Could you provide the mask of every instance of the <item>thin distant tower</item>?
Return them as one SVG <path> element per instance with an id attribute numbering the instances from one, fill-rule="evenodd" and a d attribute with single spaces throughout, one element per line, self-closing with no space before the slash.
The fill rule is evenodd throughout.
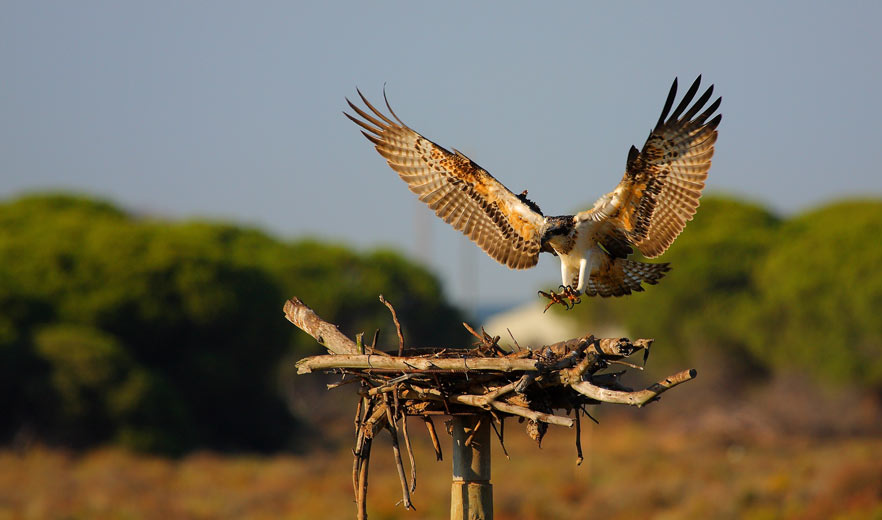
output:
<path id="1" fill-rule="evenodd" d="M 413 205 L 414 216 L 413 221 L 415 256 L 422 262 L 433 269 L 436 267 L 433 263 L 433 257 L 432 217 L 423 204 L 417 201 Z"/>
<path id="2" fill-rule="evenodd" d="M 464 300 L 464 309 L 472 318 L 476 315 L 479 292 L 477 271 L 478 267 L 477 257 L 478 251 L 470 241 L 460 240 L 460 256 L 459 278 L 461 295 Z"/>

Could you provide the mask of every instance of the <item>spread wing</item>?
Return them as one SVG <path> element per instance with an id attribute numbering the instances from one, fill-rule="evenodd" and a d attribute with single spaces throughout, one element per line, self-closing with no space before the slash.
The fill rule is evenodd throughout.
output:
<path id="1" fill-rule="evenodd" d="M 713 91 L 712 85 L 692 104 L 701 80 L 700 75 L 686 93 L 677 107 L 671 112 L 677 89 L 677 80 L 675 79 L 658 122 L 650 134 L 642 150 L 631 147 L 624 176 L 614 191 L 600 197 L 591 210 L 577 214 L 577 221 L 609 219 L 611 224 L 622 231 L 628 242 L 634 244 L 645 257 L 651 258 L 662 255 L 693 217 L 699 204 L 699 200 L 711 163 L 721 114 L 709 119 L 720 106 L 722 98 L 718 98 L 705 109 L 705 105 L 711 98 Z"/>
<path id="2" fill-rule="evenodd" d="M 343 113 L 351 120 L 364 129 L 363 134 L 375 145 L 376 149 L 407 184 L 409 188 L 441 218 L 456 229 L 461 231 L 497 261 L 515 269 L 529 268 L 537 263 L 540 249 L 541 229 L 544 219 L 538 207 L 523 196 L 516 196 L 482 168 L 458 151 L 451 152 L 427 139 L 402 123 L 385 101 L 394 121 L 375 108 L 359 91 L 359 95 L 370 112 L 357 106 L 347 99 L 349 105 L 362 119 Z"/>

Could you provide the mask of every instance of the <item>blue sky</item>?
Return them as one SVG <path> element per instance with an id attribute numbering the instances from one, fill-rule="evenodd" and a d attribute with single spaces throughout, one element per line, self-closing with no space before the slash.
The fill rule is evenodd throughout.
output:
<path id="1" fill-rule="evenodd" d="M 526 189 L 547 214 L 562 214 L 583 209 L 619 181 L 630 144 L 641 145 L 660 110 L 673 77 L 687 84 L 699 73 L 723 98 L 720 133 L 708 190 L 741 195 L 788 214 L 838 197 L 882 195 L 880 130 L 882 79 L 882 4 L 875 2 L 597 2 L 529 4 L 493 2 L 424 3 L 420 2 L 5 2 L 0 11 L 0 198 L 45 188 L 63 188 L 108 197 L 139 213 L 176 218 L 207 217 L 253 224 L 284 238 L 317 236 L 366 248 L 391 245 L 431 264 L 457 302 L 508 303 L 531 300 L 541 284 L 558 284 L 558 261 L 547 254 L 531 272 L 513 272 L 497 264 L 422 206 L 341 112 L 357 86 L 372 99 L 380 100 L 384 83 L 392 105 L 405 122 L 437 143 L 463 151 L 516 193 Z"/>

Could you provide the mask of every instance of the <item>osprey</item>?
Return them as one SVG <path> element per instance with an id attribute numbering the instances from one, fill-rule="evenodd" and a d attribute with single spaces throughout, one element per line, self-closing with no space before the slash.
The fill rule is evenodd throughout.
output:
<path id="1" fill-rule="evenodd" d="M 631 146 L 627 158 L 624 175 L 614 190 L 599 198 L 590 209 L 573 215 L 545 216 L 536 204 L 527 199 L 527 190 L 516 196 L 476 163 L 455 149 L 451 152 L 411 129 L 397 117 L 386 98 L 386 105 L 393 120 L 377 109 L 358 91 L 368 111 L 347 100 L 349 105 L 361 119 L 344 112 L 347 117 L 362 128 L 362 132 L 414 193 L 442 219 L 466 235 L 494 259 L 512 269 L 526 269 L 537 264 L 540 251 L 560 257 L 562 279 L 561 292 L 539 292 L 550 300 L 545 310 L 557 302 L 569 308 L 580 301 L 580 295 L 619 296 L 643 290 L 643 283 L 656 284 L 670 268 L 668 263 L 645 263 L 629 259 L 635 246 L 646 258 L 654 258 L 665 252 L 695 214 L 710 166 L 721 115 L 711 118 L 722 102 L 719 97 L 705 108 L 713 93 L 712 85 L 693 103 L 701 81 L 700 75 L 672 111 L 677 89 L 677 79 L 673 83 L 656 126 L 652 129 L 642 149 Z"/>

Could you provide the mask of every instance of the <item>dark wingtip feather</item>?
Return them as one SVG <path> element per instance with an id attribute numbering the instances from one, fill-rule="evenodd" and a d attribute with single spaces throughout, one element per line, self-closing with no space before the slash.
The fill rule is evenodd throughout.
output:
<path id="1" fill-rule="evenodd" d="M 712 96 L 714 88 L 712 84 L 701 96 L 686 113 L 682 116 L 684 120 L 691 120 L 695 115 L 707 102 Z"/>
<path id="2" fill-rule="evenodd" d="M 721 121 L 722 117 L 722 114 L 719 114 L 706 124 L 706 127 L 711 128 L 709 129 L 715 130 L 718 126 Z"/>
<path id="3" fill-rule="evenodd" d="M 722 97 L 718 97 L 702 114 L 695 118 L 695 123 L 701 125 L 709 117 L 718 109 L 721 104 Z"/>
<path id="4" fill-rule="evenodd" d="M 692 100 L 697 92 L 700 84 L 701 77 L 700 74 L 696 80 L 695 80 L 686 93 L 678 106 L 670 116 L 669 120 L 677 120 Z"/>
<path id="5" fill-rule="evenodd" d="M 676 95 L 678 83 L 678 78 L 675 77 L 670 90 L 662 111 L 656 126 L 657 129 L 663 124 L 673 104 Z"/>
<path id="6" fill-rule="evenodd" d="M 406 126 L 397 115 L 392 108 L 388 100 L 386 93 L 386 86 L 384 82 L 383 90 L 383 94 L 385 103 L 387 107 L 387 108 L 392 115 L 402 126 Z"/>
<path id="7" fill-rule="evenodd" d="M 359 95 L 362 100 L 365 104 L 370 110 L 384 121 L 390 125 L 395 125 L 395 122 L 387 117 L 380 111 L 373 106 L 361 92 L 357 89 Z M 383 126 L 382 124 L 377 126 Z"/>
<path id="8" fill-rule="evenodd" d="M 378 135 L 382 135 L 385 128 L 382 123 L 365 112 L 355 105 L 350 102 L 350 107 L 357 113 L 371 123 L 376 126 L 376 128 L 371 126 L 367 123 L 345 112 L 343 112 L 350 120 L 362 128 Z"/>
<path id="9" fill-rule="evenodd" d="M 381 146 L 385 143 L 380 139 L 372 135 L 365 131 L 361 131 L 362 134 L 370 141 L 377 146 Z"/>
<path id="10" fill-rule="evenodd" d="M 629 167 L 639 154 L 639 150 L 635 147 L 637 146 L 632 145 L 629 150 L 627 159 L 626 164 L 627 167 Z"/>

